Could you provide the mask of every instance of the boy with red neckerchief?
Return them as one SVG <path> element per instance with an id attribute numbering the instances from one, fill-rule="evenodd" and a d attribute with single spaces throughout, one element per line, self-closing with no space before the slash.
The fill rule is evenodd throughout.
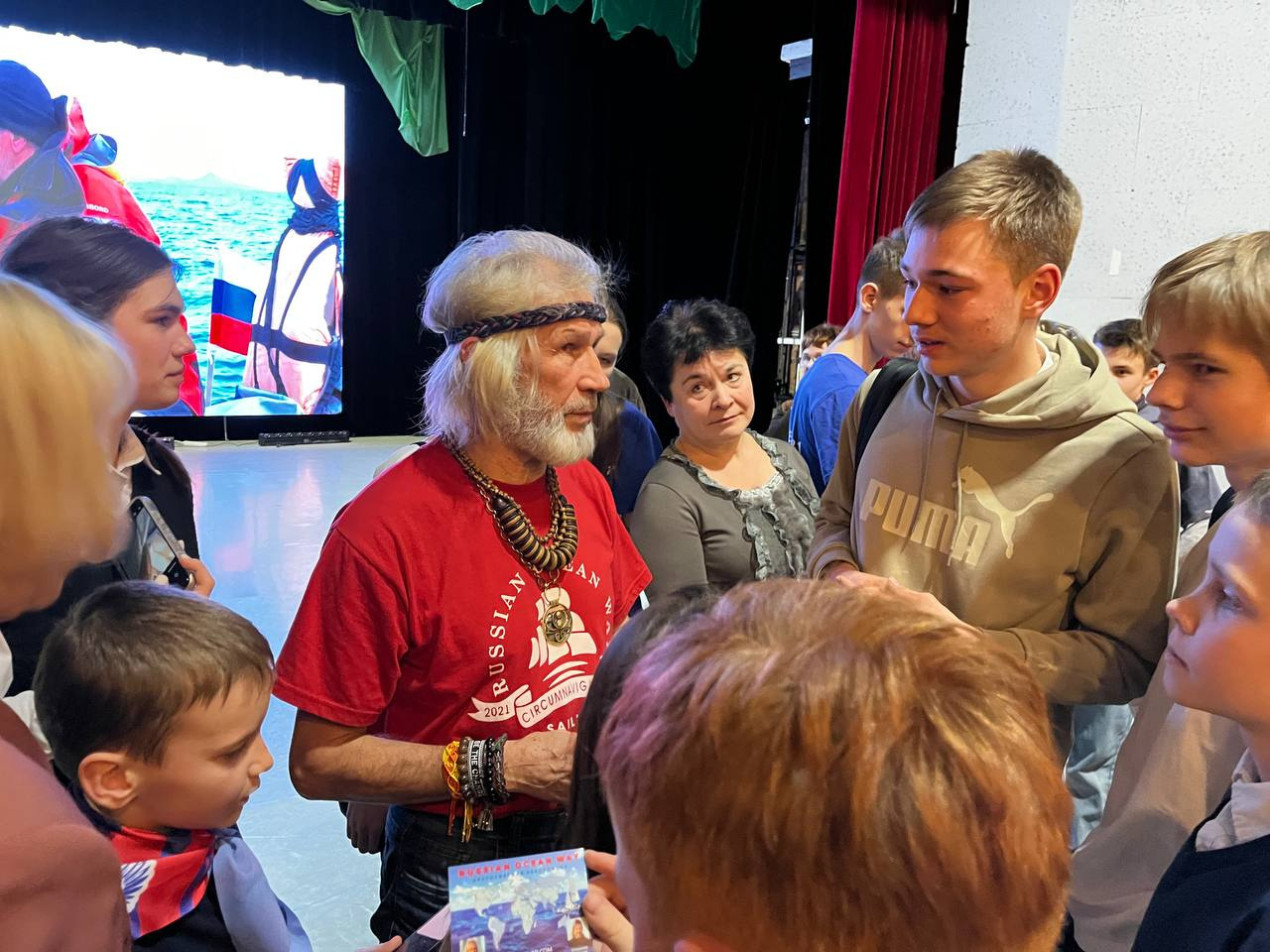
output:
<path id="1" fill-rule="evenodd" d="M 263 870 L 235 827 L 244 806 L 274 762 L 260 734 L 273 682 L 273 658 L 267 642 L 251 623 L 223 606 L 187 592 L 148 583 L 131 582 L 107 586 L 86 597 L 47 641 L 36 673 L 37 709 L 59 769 L 70 778 L 76 803 L 116 849 L 134 949 L 276 952 L 310 952 L 311 944 L 296 916 L 272 893 Z"/>

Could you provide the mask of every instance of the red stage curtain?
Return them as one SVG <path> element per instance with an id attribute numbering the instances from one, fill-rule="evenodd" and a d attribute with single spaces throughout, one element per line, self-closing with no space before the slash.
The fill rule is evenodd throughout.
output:
<path id="1" fill-rule="evenodd" d="M 844 325 L 854 310 L 859 273 L 868 251 L 876 238 L 900 225 L 910 203 L 935 176 L 949 19 L 953 0 L 858 0 L 847 104 L 827 320 Z"/>

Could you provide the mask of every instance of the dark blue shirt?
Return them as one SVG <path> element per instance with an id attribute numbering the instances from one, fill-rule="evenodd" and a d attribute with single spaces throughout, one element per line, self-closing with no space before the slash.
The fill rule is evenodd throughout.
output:
<path id="1" fill-rule="evenodd" d="M 621 451 L 613 486 L 614 498 L 618 514 L 624 516 L 632 511 L 645 478 L 662 453 L 662 446 L 654 425 L 648 417 L 629 401 L 624 401 L 619 417 L 619 425 L 621 432 Z"/>
<path id="2" fill-rule="evenodd" d="M 846 356 L 831 352 L 823 355 L 814 362 L 796 389 L 790 416 L 789 442 L 796 447 L 807 462 L 816 491 L 823 494 L 837 461 L 839 436 L 843 420 L 858 390 L 867 377 L 867 372 Z"/>
<path id="3" fill-rule="evenodd" d="M 1163 876 L 1151 900 L 1133 946 L 1133 952 L 1270 952 L 1270 835 L 1227 848 L 1197 853 L 1195 844 L 1198 826 Z"/>

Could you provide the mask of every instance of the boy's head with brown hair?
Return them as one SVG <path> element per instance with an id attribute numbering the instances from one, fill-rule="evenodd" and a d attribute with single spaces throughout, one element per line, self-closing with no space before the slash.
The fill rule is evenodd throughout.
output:
<path id="1" fill-rule="evenodd" d="M 838 334 L 839 328 L 827 323 L 822 323 L 805 331 L 801 340 L 798 365 L 798 370 L 800 377 L 818 359 L 833 342 Z"/>
<path id="2" fill-rule="evenodd" d="M 1259 472 L 1270 468 L 1270 230 L 1221 237 L 1179 255 L 1159 269 L 1143 301 L 1143 322 L 1164 369 L 1148 395 L 1148 402 L 1160 409 L 1160 419 L 1175 459 L 1189 466 L 1216 465 L 1225 467 L 1232 486 L 1245 490 Z"/>
<path id="3" fill-rule="evenodd" d="M 1159 362 L 1152 350 L 1143 321 L 1136 319 L 1124 319 L 1106 323 L 1095 331 L 1093 341 L 1105 358 L 1109 370 L 1124 394 L 1134 403 L 1138 403 L 1159 375 Z"/>
<path id="4" fill-rule="evenodd" d="M 1073 184 L 1053 161 L 1033 149 L 988 151 L 975 156 L 943 174 L 914 200 L 903 223 L 907 246 L 901 268 L 907 285 L 906 317 L 925 370 L 950 379 L 954 392 L 963 403 L 986 399 L 1033 375 L 1042 363 L 1034 341 L 1038 323 L 1056 297 L 1070 263 L 1082 216 L 1081 197 Z"/>
<path id="5" fill-rule="evenodd" d="M 144 829 L 205 829 L 231 826 L 273 762 L 260 734 L 273 682 L 273 657 L 265 638 L 245 619 L 221 605 L 191 593 L 151 583 L 129 582 L 103 587 L 80 602 L 44 644 L 35 679 L 36 707 L 59 769 L 78 782 L 91 805 L 123 826 Z"/>
<path id="6" fill-rule="evenodd" d="M 857 285 L 856 306 L 846 330 L 850 336 L 864 335 L 868 338 L 869 354 L 878 359 L 899 357 L 912 348 L 912 341 L 905 323 L 905 281 L 900 268 L 906 245 L 903 229 L 898 229 L 876 240 L 866 256 Z"/>
<path id="7" fill-rule="evenodd" d="M 970 629 L 924 613 L 893 592 L 857 592 L 832 583 L 779 581 L 732 589 L 710 612 L 666 635 L 632 671 L 602 737 L 597 759 L 619 839 L 619 877 L 641 950 L 782 948 L 796 930 L 801 949 L 864 952 L 959 949 L 993 952 L 1052 949 L 1063 912 L 1068 872 L 1067 832 L 1071 809 L 1051 739 L 1043 692 L 1020 663 Z"/>

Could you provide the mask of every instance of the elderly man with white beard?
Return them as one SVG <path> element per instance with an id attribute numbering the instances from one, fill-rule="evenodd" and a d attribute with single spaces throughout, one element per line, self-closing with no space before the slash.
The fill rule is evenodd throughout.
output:
<path id="1" fill-rule="evenodd" d="M 461 243 L 429 277 L 422 314 L 426 327 L 444 336 L 447 347 L 427 374 L 424 402 L 431 442 L 372 482 L 341 514 L 331 529 L 277 665 L 276 696 L 298 707 L 290 759 L 293 784 L 304 797 L 390 804 L 382 856 L 380 902 L 370 926 L 381 940 L 413 931 L 446 903 L 449 865 L 556 849 L 561 803 L 567 799 L 576 722 L 601 653 L 651 577 L 615 511 L 608 484 L 590 462 L 597 395 L 609 385 L 594 349 L 607 314 L 598 302 L 604 271 L 584 250 L 555 236 L 526 230 L 475 235 Z"/>

